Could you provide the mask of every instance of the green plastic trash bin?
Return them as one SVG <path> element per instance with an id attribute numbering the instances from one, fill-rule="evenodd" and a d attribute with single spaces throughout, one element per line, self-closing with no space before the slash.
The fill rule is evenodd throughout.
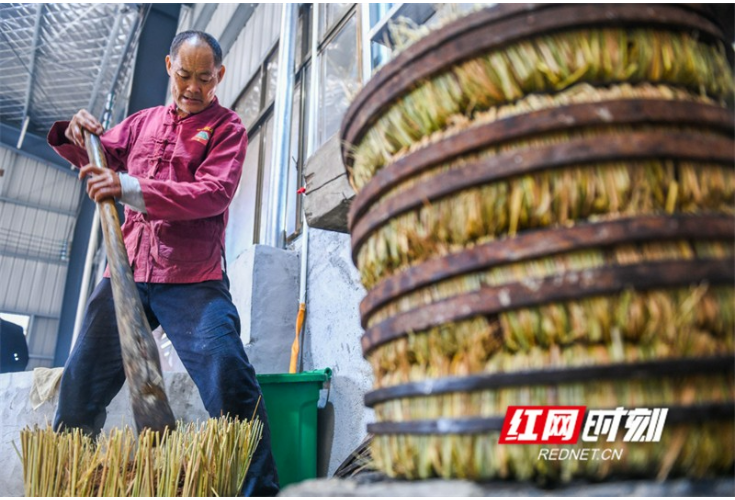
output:
<path id="1" fill-rule="evenodd" d="M 256 375 L 263 393 L 269 420 L 273 453 L 277 465 L 281 487 L 304 480 L 315 478 L 317 471 L 317 403 L 319 399 L 319 392 L 325 382 L 331 378 L 332 371 L 329 367 L 324 369 L 294 374 L 268 374 Z"/>

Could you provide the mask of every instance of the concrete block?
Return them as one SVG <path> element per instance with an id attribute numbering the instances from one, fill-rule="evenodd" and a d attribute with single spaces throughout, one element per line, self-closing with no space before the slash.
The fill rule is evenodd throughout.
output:
<path id="1" fill-rule="evenodd" d="M 347 217 L 351 203 L 355 196 L 355 192 L 350 185 L 341 158 L 339 138 L 336 134 L 323 144 L 307 162 L 304 168 L 304 174 L 306 182 L 306 194 L 304 204 L 304 209 L 309 227 L 347 233 Z"/>
<path id="2" fill-rule="evenodd" d="M 294 338 L 296 316 L 298 312 L 299 275 L 300 267 L 299 253 L 261 245 L 256 245 L 243 252 L 228 269 L 233 300 L 240 314 L 242 327 L 242 336 L 246 352 L 257 373 L 288 373 L 290 357 L 290 347 Z"/>
<path id="3" fill-rule="evenodd" d="M 292 250 L 284 250 L 256 244 L 243 252 L 228 267 L 231 296 L 240 316 L 241 328 L 241 338 L 246 352 L 257 373 L 287 373 L 289 365 L 291 345 L 294 337 L 296 316 L 298 312 L 299 273 L 300 269 L 300 254 Z M 164 371 L 180 372 L 185 370 L 173 347 L 168 344 L 164 350 L 161 345 L 160 333 L 157 329 L 153 333 L 158 342 Z"/>

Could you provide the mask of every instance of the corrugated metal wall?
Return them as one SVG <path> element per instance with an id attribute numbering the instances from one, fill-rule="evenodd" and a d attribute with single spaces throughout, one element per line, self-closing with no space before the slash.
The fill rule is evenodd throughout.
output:
<path id="1" fill-rule="evenodd" d="M 200 5 L 202 4 L 195 4 L 191 6 L 188 6 L 184 4 L 181 8 L 179 16 L 177 28 L 176 32 L 178 33 L 186 30 L 190 28 L 192 22 L 193 16 L 197 8 L 201 8 Z"/>
<path id="2" fill-rule="evenodd" d="M 224 106 L 232 107 L 244 88 L 266 56 L 269 50 L 280 36 L 280 31 L 282 4 L 260 4 L 256 9 L 225 58 L 224 63 L 227 69 L 227 73 L 218 91 L 220 101 Z"/>
<path id="3" fill-rule="evenodd" d="M 226 74 L 217 91 L 220 102 L 223 106 L 232 108 L 236 100 L 242 92 L 244 88 L 266 56 L 269 50 L 279 38 L 282 8 L 282 4 L 259 4 L 229 51 L 225 56 L 224 63 L 226 67 Z M 239 4 L 218 4 L 210 21 L 204 30 L 217 38 L 220 37 Z M 203 4 L 196 4 L 188 11 L 182 11 L 177 32 L 190 30 L 203 11 Z M 170 94 L 167 99 L 167 103 L 171 104 Z"/>
<path id="4" fill-rule="evenodd" d="M 59 320 L 55 318 L 41 317 L 34 317 L 29 327 L 29 332 L 27 335 L 28 348 L 31 355 L 27 369 L 29 370 L 38 367 L 49 367 L 53 366 L 54 355 L 56 346 L 56 336 L 59 326 Z"/>
<path id="5" fill-rule="evenodd" d="M 236 3 L 219 3 L 214 13 L 205 30 L 217 39 L 220 39 L 222 34 L 228 23 L 231 19 L 238 6 Z"/>
<path id="6" fill-rule="evenodd" d="M 3 171 L 0 181 L 0 311 L 31 316 L 27 337 L 32 360 L 30 367 L 52 365 L 67 269 L 67 262 L 83 185 L 75 177 L 56 168 L 18 154 L 0 146 L 0 167 Z"/>
<path id="7" fill-rule="evenodd" d="M 55 318 L 59 316 L 67 269 L 66 262 L 53 263 L 18 257 L 10 257 L 0 254 L 0 280 L 3 284 L 0 291 L 0 311 L 5 312 L 28 315 L 36 315 Z"/>
<path id="8" fill-rule="evenodd" d="M 205 6 L 206 6 L 206 3 L 195 3 L 193 7 L 192 15 L 191 17 L 190 24 L 184 29 L 190 29 L 190 28 L 202 12 L 203 11 Z"/>

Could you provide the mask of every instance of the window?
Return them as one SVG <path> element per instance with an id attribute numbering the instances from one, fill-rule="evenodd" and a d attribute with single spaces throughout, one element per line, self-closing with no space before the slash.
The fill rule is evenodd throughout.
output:
<path id="1" fill-rule="evenodd" d="M 268 59 L 265 64 L 266 72 L 266 98 L 265 103 L 270 103 L 274 102 L 276 91 L 278 69 L 277 64 L 278 64 L 277 57 L 277 51 L 275 51 Z"/>
<path id="2" fill-rule="evenodd" d="M 262 152 L 261 156 L 262 160 L 260 167 L 259 199 L 260 213 L 256 219 L 257 223 L 257 232 L 258 238 L 256 242 L 263 242 L 266 238 L 266 234 L 267 222 L 273 194 L 271 187 L 271 177 L 274 166 L 273 163 L 273 118 L 272 113 L 270 113 L 263 127 L 263 139 L 261 148 Z"/>
<path id="3" fill-rule="evenodd" d="M 239 115 L 245 126 L 249 131 L 262 125 L 266 114 L 272 111 L 276 90 L 277 70 L 277 44 L 270 51 L 264 62 L 260 66 L 234 105 L 234 111 Z"/>
<path id="4" fill-rule="evenodd" d="M 308 94 L 307 90 L 302 93 L 302 87 L 306 88 L 308 84 L 308 65 L 307 65 L 300 80 L 296 82 L 293 94 L 291 130 L 291 142 L 290 149 L 286 207 L 287 213 L 286 229 L 287 241 L 292 239 L 301 232 L 301 197 L 297 196 L 297 190 L 302 184 L 302 162 L 305 140 L 308 136 L 306 130 L 300 135 L 302 118 L 306 113 L 306 106 L 301 94 Z M 304 127 L 309 126 L 304 120 Z"/>
<path id="5" fill-rule="evenodd" d="M 231 262 L 251 245 L 265 240 L 269 213 L 275 200 L 271 185 L 271 175 L 273 168 L 273 114 L 277 89 L 278 61 L 278 48 L 276 44 L 269 53 L 233 107 L 249 130 L 249 146 L 239 187 L 230 206 L 230 217 L 226 233 L 226 259 Z M 291 130 L 291 142 L 287 183 L 286 216 L 286 242 L 294 239 L 301 232 L 301 200 L 296 191 L 302 184 L 303 153 L 307 132 L 300 127 L 303 122 L 306 127 L 305 114 L 307 110 L 305 98 L 309 81 L 311 30 L 311 3 L 300 6 L 296 37 Z"/>
<path id="6" fill-rule="evenodd" d="M 351 3 L 324 3 L 319 5 L 320 9 L 319 16 L 319 40 L 320 42 L 324 40 L 325 36 L 342 18 L 348 11 L 353 4 Z"/>
<path id="7" fill-rule="evenodd" d="M 358 69 L 359 65 L 357 35 L 356 9 L 352 8 L 346 11 L 346 16 L 338 22 L 332 20 L 331 16 L 345 11 L 339 7 L 331 10 L 327 8 L 343 4 L 321 4 L 322 9 L 326 11 L 328 17 L 324 22 L 326 26 L 334 25 L 334 29 L 328 33 L 320 51 L 318 64 L 319 78 L 317 121 L 317 146 L 321 145 L 330 137 L 338 131 L 344 114 L 349 106 L 351 99 L 356 93 L 360 82 Z"/>
<path id="8" fill-rule="evenodd" d="M 229 210 L 229 219 L 226 230 L 226 259 L 228 263 L 232 264 L 240 253 L 253 244 L 255 229 L 258 176 L 258 171 L 260 160 L 260 146 L 261 142 L 259 131 L 249 134 L 249 141 L 248 150 L 243 167 L 243 172 L 240 184 L 231 203 Z"/>
<path id="9" fill-rule="evenodd" d="M 230 207 L 228 224 L 226 230 L 226 258 L 228 263 L 232 263 L 243 251 L 253 244 L 262 241 L 262 230 L 268 212 L 262 208 L 268 206 L 272 148 L 272 119 L 276 89 L 277 69 L 277 44 L 271 50 L 235 104 L 234 109 L 248 130 L 249 142 L 241 180 Z"/>
<path id="10" fill-rule="evenodd" d="M 286 211 L 286 242 L 291 241 L 300 234 L 302 222 L 301 216 L 302 198 L 297 195 L 298 188 L 303 185 L 303 168 L 305 160 L 306 145 L 309 137 L 308 102 L 310 83 L 311 53 L 311 34 L 312 4 L 303 4 L 299 12 L 299 18 L 295 50 L 296 55 L 295 59 L 298 63 L 295 68 L 291 126 L 291 139 L 287 188 Z"/>
<path id="11" fill-rule="evenodd" d="M 302 4 L 299 8 L 299 17 L 295 33 L 294 82 L 291 125 L 291 138 L 286 199 L 286 243 L 292 240 L 301 232 L 301 197 L 297 195 L 297 189 L 303 185 L 303 169 L 307 140 L 314 133 L 317 148 L 338 131 L 343 116 L 359 84 L 358 10 L 354 3 L 340 4 Z M 276 44 L 264 60 L 236 102 L 234 108 L 249 131 L 249 148 L 244 167 L 243 176 L 230 208 L 230 220 L 227 230 L 227 258 L 230 263 L 250 245 L 265 241 L 269 211 L 275 209 L 271 183 L 273 138 L 273 113 L 277 90 L 278 54 Z M 312 8 L 319 8 L 317 78 L 320 82 L 317 89 L 317 107 L 313 130 L 309 130 L 308 105 L 310 90 L 310 69 L 313 63 L 311 51 L 312 25 Z"/>
<path id="12" fill-rule="evenodd" d="M 261 78 L 257 74 L 236 104 L 235 110 L 240 117 L 248 131 L 252 126 L 253 122 L 257 119 L 262 107 L 261 100 Z"/>
<path id="13" fill-rule="evenodd" d="M 390 50 L 386 45 L 385 40 L 378 41 L 371 39 L 369 51 L 369 58 L 370 56 L 372 74 L 381 66 L 389 60 L 390 56 Z M 394 4 L 392 3 L 371 3 L 369 8 L 370 16 L 370 22 L 369 24 L 371 31 L 387 16 Z"/>
<path id="14" fill-rule="evenodd" d="M 449 9 L 453 11 L 460 7 L 455 4 L 409 3 L 374 3 L 369 6 L 370 16 L 370 31 L 367 38 L 371 41 L 367 57 L 370 57 L 372 74 L 381 66 L 390 60 L 395 43 L 393 39 L 393 24 L 399 21 L 419 26 L 426 25 L 428 21 L 435 23 L 439 22 L 439 16 L 435 15 L 438 9 Z M 471 8 L 473 4 L 463 4 Z"/>

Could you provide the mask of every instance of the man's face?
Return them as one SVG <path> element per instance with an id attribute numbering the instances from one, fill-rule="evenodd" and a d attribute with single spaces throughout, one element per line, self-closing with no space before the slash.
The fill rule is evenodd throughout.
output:
<path id="1" fill-rule="evenodd" d="M 211 48 L 204 42 L 197 39 L 192 39 L 184 42 L 180 47 L 175 57 L 166 56 L 166 64 L 171 83 L 171 94 L 180 112 L 187 114 L 193 114 L 201 112 L 209 106 L 215 97 L 216 87 L 223 77 L 225 70 L 224 66 L 215 67 L 213 54 Z"/>

